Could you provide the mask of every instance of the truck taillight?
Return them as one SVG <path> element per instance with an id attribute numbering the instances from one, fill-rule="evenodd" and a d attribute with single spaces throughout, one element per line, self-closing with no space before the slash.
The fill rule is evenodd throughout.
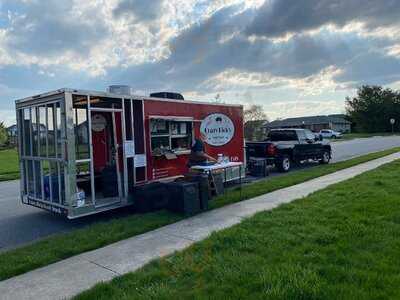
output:
<path id="1" fill-rule="evenodd" d="M 270 144 L 272 145 L 268 145 L 267 150 L 267 152 L 266 150 L 268 156 L 275 156 L 276 154 L 276 149 L 275 145 Z"/>

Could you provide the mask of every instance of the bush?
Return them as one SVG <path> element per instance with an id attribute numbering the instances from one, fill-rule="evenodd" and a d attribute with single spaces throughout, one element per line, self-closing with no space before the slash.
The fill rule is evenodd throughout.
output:
<path id="1" fill-rule="evenodd" d="M 2 121 L 1 123 L 0 121 L 0 147 L 3 147 L 7 145 L 8 143 L 8 136 L 7 129 Z"/>

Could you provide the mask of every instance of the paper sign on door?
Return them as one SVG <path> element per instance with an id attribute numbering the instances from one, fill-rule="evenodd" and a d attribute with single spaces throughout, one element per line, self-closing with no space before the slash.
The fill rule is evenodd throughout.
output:
<path id="1" fill-rule="evenodd" d="M 142 154 L 137 154 L 136 156 L 135 154 L 134 160 L 134 164 L 135 168 L 144 167 L 146 166 L 146 155 Z"/>
<path id="2" fill-rule="evenodd" d="M 135 148 L 134 141 L 128 140 L 130 141 L 125 141 L 124 145 L 124 149 L 125 155 L 127 158 L 131 158 L 135 156 Z"/>

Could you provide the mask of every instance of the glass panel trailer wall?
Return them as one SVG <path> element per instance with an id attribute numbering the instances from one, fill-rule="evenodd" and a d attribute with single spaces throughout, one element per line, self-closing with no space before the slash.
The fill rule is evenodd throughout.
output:
<path id="1" fill-rule="evenodd" d="M 21 194 L 22 202 L 58 213 L 67 214 L 68 202 L 66 195 L 68 179 L 65 175 L 65 159 L 66 155 L 65 150 L 66 133 L 65 110 L 65 100 L 63 94 L 57 94 L 46 98 L 20 102 L 16 102 L 18 131 L 21 180 Z"/>
<path id="2" fill-rule="evenodd" d="M 142 172 L 141 167 L 135 168 L 133 156 L 137 154 L 144 154 L 137 145 L 137 138 L 144 139 L 143 124 L 143 99 L 134 99 L 113 94 L 71 90 L 61 90 L 16 101 L 20 171 L 21 171 L 21 199 L 23 203 L 64 215 L 71 219 L 132 204 L 132 200 L 129 196 L 135 184 L 142 182 L 137 173 Z"/>

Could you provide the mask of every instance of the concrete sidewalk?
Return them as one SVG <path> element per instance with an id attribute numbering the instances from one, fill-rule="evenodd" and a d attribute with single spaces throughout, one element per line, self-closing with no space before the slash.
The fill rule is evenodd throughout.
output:
<path id="1" fill-rule="evenodd" d="M 299 184 L 244 201 L 201 214 L 138 236 L 127 239 L 96 250 L 85 253 L 4 281 L 0 282 L 0 299 L 62 299 L 69 298 L 89 288 L 102 281 L 108 281 L 117 276 L 134 271 L 151 261 L 155 259 L 185 248 L 198 241 L 205 239 L 214 231 L 220 230 L 240 223 L 243 218 L 249 217 L 260 211 L 273 209 L 283 203 L 287 203 L 305 196 L 334 184 L 351 178 L 364 172 L 371 170 L 400 158 L 400 152 L 365 163 Z"/>

